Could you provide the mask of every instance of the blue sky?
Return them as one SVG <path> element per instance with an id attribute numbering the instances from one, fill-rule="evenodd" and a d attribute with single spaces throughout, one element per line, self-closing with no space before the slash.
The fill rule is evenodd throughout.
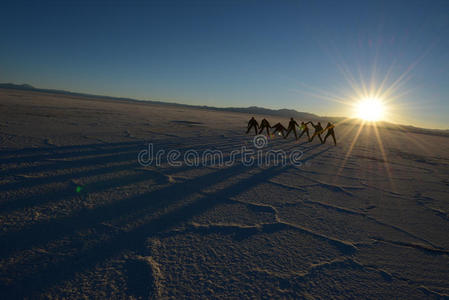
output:
<path id="1" fill-rule="evenodd" d="M 273 108 L 290 108 L 324 115 L 351 116 L 351 106 L 340 102 L 351 102 L 358 97 L 355 89 L 361 89 L 364 82 L 378 90 L 385 77 L 384 91 L 399 79 L 399 84 L 389 96 L 391 116 L 390 121 L 434 128 L 449 128 L 449 1 L 243 1 L 236 1 L 30 1 L 3 2 L 0 12 L 0 82 L 28 83 L 35 86 L 142 99 L 154 99 L 191 104 L 202 104 L 214 106 L 261 106 Z M 348 77 L 356 83 L 351 86 Z"/>

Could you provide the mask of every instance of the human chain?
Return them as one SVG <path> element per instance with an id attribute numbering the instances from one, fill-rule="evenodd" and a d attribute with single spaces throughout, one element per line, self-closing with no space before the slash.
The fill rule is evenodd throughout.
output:
<path id="1" fill-rule="evenodd" d="M 271 127 L 270 123 L 264 118 L 261 122 L 260 125 L 253 116 L 248 122 L 247 135 L 253 127 L 256 135 L 261 134 L 265 128 L 267 136 L 273 136 L 277 133 L 285 138 L 292 132 L 294 133 L 296 140 L 298 140 L 305 134 L 307 134 L 308 140 L 310 143 L 317 136 L 322 144 L 324 144 L 329 136 L 332 136 L 335 146 L 337 145 L 334 128 L 335 128 L 335 125 L 329 122 L 323 130 L 323 128 L 320 122 L 318 122 L 315 124 L 311 121 L 306 122 L 302 121 L 300 125 L 292 118 L 290 120 L 287 128 L 285 128 L 280 122 Z M 308 128 L 309 123 L 314 129 L 314 133 L 310 137 L 309 126 Z M 298 127 L 301 131 L 300 135 L 298 136 L 296 128 Z M 327 131 L 324 140 L 320 135 Z M 269 132 L 272 127 L 275 130 L 271 133 Z"/>

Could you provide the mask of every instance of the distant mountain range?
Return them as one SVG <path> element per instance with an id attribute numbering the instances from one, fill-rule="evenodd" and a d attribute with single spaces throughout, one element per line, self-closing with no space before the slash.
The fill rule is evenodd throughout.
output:
<path id="1" fill-rule="evenodd" d="M 14 89 L 25 90 L 36 90 L 36 88 L 28 84 L 22 84 L 4 83 L 0 83 L 0 88 Z"/>
<path id="2" fill-rule="evenodd" d="M 323 118 L 311 113 L 301 112 L 291 109 L 281 109 L 277 110 L 254 106 L 244 108 L 236 107 L 228 107 L 222 108 L 206 106 L 191 105 L 151 100 L 138 100 L 129 98 L 106 96 L 83 93 L 79 93 L 62 90 L 37 88 L 27 84 L 0 83 L 0 88 L 33 91 L 50 93 L 85 97 L 102 99 L 117 100 L 135 101 L 147 103 L 155 103 L 176 106 L 193 107 L 214 110 L 236 112 L 259 115 L 268 115 L 284 117 L 291 117 L 303 120 L 320 120 Z M 331 118 L 335 121 L 343 118 Z"/>
<path id="3" fill-rule="evenodd" d="M 222 108 L 206 106 L 192 105 L 174 103 L 152 100 L 140 100 L 129 98 L 107 96 L 73 92 L 62 90 L 37 88 L 27 84 L 0 83 L 0 88 L 9 89 L 41 92 L 66 95 L 99 99 L 128 101 L 142 103 L 152 103 L 171 106 L 186 107 L 191 107 L 219 111 L 224 111 L 244 113 L 250 115 L 266 115 L 290 118 L 291 117 L 300 120 L 328 121 L 336 123 L 346 119 L 342 117 L 325 117 L 310 113 L 297 111 L 292 109 L 279 109 L 277 110 L 254 106 L 243 108 L 245 107 L 228 107 Z M 449 136 L 449 130 L 426 129 L 416 127 L 409 125 L 399 125 L 382 121 L 382 126 L 386 127 L 393 130 L 445 136 Z M 356 119 L 354 122 L 358 122 Z"/>

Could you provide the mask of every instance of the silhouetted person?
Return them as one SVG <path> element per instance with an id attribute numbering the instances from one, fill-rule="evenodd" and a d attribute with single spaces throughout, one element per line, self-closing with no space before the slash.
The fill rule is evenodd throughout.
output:
<path id="1" fill-rule="evenodd" d="M 296 141 L 298 138 L 296 130 L 296 126 L 299 126 L 296 121 L 292 118 L 291 117 L 287 130 L 287 134 L 283 137 L 286 138 L 287 138 L 290 133 L 291 132 L 293 131 L 295 135 Z"/>
<path id="2" fill-rule="evenodd" d="M 298 138 L 299 140 L 303 135 L 305 132 L 307 135 L 309 141 L 310 139 L 309 129 L 307 125 L 307 124 L 311 122 L 304 123 L 302 120 L 300 127 L 300 128 L 302 131 Z"/>
<path id="3" fill-rule="evenodd" d="M 270 134 L 269 130 L 271 127 L 268 121 L 264 118 L 261 122 L 259 129 L 260 127 L 260 129 L 259 133 L 260 135 L 265 128 L 267 132 L 267 136 L 270 136 Z"/>
<path id="4" fill-rule="evenodd" d="M 249 120 L 248 124 L 248 128 L 246 134 L 247 132 L 247 135 L 254 126 L 255 133 L 257 136 L 257 132 L 259 125 L 257 121 L 256 121 L 254 117 L 253 117 Z"/>
<path id="5" fill-rule="evenodd" d="M 276 134 L 276 132 L 280 132 L 283 137 L 284 137 L 284 131 L 288 130 L 280 123 L 275 124 L 272 128 L 274 128 L 273 134 Z"/>
<path id="6" fill-rule="evenodd" d="M 324 141 L 322 143 L 324 144 L 329 136 L 333 136 L 332 137 L 334 141 L 334 145 L 336 146 L 337 145 L 336 140 L 335 133 L 334 131 L 335 125 L 334 125 L 329 122 L 328 123 L 326 127 L 323 131 L 327 130 L 327 133 L 325 137 L 324 136 Z"/>
<path id="7" fill-rule="evenodd" d="M 312 126 L 313 126 L 315 130 L 313 135 L 312 136 L 309 140 L 309 142 L 312 142 L 315 136 L 318 136 L 321 142 L 322 144 L 323 142 L 321 135 L 322 131 L 323 133 L 323 129 L 319 121 L 315 126 L 312 122 L 310 122 Z"/>

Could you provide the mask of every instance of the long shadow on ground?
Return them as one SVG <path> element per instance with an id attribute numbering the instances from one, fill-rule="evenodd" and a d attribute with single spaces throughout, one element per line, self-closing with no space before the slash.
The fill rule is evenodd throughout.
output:
<path id="1" fill-rule="evenodd" d="M 71 279 L 77 273 L 93 267 L 97 264 L 125 250 L 142 250 L 146 239 L 186 222 L 195 216 L 230 198 L 239 194 L 285 171 L 287 167 L 274 167 L 262 170 L 258 173 L 240 181 L 233 185 L 211 194 L 201 195 L 198 199 L 176 208 L 130 231 L 125 232 L 121 231 L 115 232 L 114 236 L 99 245 L 95 245 L 87 248 L 80 247 L 75 255 L 52 262 L 52 260 L 33 269 L 32 273 L 24 276 L 20 275 L 11 282 L 0 287 L 1 294 L 8 298 L 36 297 L 44 290 L 60 282 Z M 205 187 L 212 186 L 234 176 L 243 174 L 248 168 L 240 164 L 180 183 L 169 185 L 158 190 L 90 210 L 78 212 L 68 217 L 32 225 L 18 232 L 8 233 L 1 236 L 0 241 L 2 245 L 0 256 L 4 258 L 18 251 L 29 249 L 38 246 L 43 246 L 48 242 L 72 235 L 80 231 L 101 229 L 102 223 L 144 210 L 162 211 L 172 205 L 181 204 L 188 196 L 198 193 Z M 304 162 L 322 154 L 331 148 L 327 148 L 303 159 Z M 8 278 L 8 274 L 3 273 L 1 277 Z M 305 153 L 317 147 L 311 146 Z"/>

